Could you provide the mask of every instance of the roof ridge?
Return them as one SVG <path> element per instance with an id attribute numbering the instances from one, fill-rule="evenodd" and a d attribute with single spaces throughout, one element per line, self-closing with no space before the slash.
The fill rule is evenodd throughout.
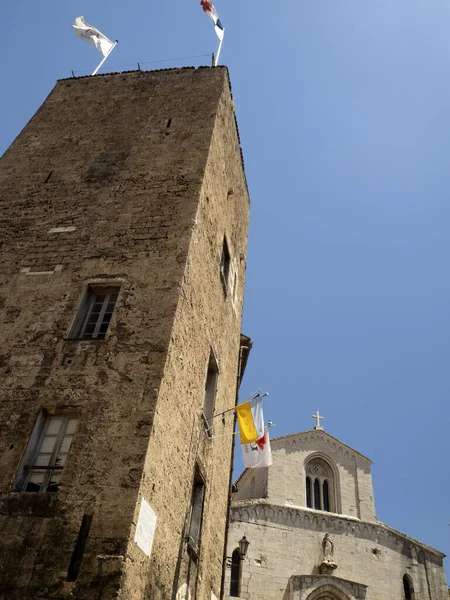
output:
<path id="1" fill-rule="evenodd" d="M 176 67 L 171 67 L 160 69 L 133 69 L 122 71 L 107 72 L 103 73 L 99 73 L 95 75 L 89 74 L 84 75 L 61 78 L 56 81 L 69 81 L 74 79 L 78 79 L 94 77 L 102 77 L 114 75 L 122 75 L 132 73 L 153 73 L 165 71 L 193 71 L 205 69 L 226 69 L 228 72 L 228 67 L 225 65 L 218 65 L 217 67 L 213 67 L 205 65 L 201 65 L 197 67 L 192 66 Z"/>
<path id="2" fill-rule="evenodd" d="M 283 436 L 279 436 L 275 438 L 271 438 L 270 441 L 273 442 L 284 439 L 292 437 L 309 433 L 323 433 L 325 434 L 343 446 L 349 449 L 363 458 L 373 464 L 372 460 L 360 452 L 339 439 L 332 435 L 324 429 L 318 430 L 313 428 L 313 429 L 287 434 Z"/>

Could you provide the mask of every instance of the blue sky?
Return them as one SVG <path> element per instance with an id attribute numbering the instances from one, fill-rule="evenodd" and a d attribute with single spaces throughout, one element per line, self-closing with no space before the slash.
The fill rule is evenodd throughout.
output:
<path id="1" fill-rule="evenodd" d="M 278 425 L 271 435 L 282 435 L 311 428 L 316 408 L 325 416 L 324 429 L 372 459 L 377 516 L 381 520 L 449 554 L 449 433 L 450 286 L 449 271 L 450 243 L 450 1 L 438 0 L 288 0 L 281 2 L 215 0 L 226 33 L 221 59 L 230 69 L 252 202 L 252 215 L 243 331 L 255 341 L 242 389 L 243 396 L 259 387 L 270 392 L 264 414 Z M 70 27 L 75 16 L 81 15 L 119 43 L 104 70 L 126 70 L 141 62 L 143 69 L 206 64 L 217 43 L 211 21 L 202 12 L 198 0 L 165 2 L 74 0 L 16 0 L 0 3 L 2 61 L 0 151 L 4 151 L 46 97 L 58 78 L 92 71 L 101 58 L 94 48 L 77 40 Z M 151 63 L 177 57 L 198 58 Z"/>

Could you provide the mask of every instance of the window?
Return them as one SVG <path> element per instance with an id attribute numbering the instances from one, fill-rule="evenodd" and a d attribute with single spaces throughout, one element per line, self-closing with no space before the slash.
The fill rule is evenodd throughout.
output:
<path id="1" fill-rule="evenodd" d="M 306 477 L 306 491 L 307 507 L 311 508 L 310 507 L 312 506 L 311 495 L 311 481 L 310 477 Z"/>
<path id="2" fill-rule="evenodd" d="M 206 430 L 209 436 L 212 436 L 213 421 L 212 421 L 214 413 L 218 376 L 218 367 L 213 353 L 211 350 L 208 365 L 207 374 L 205 384 L 204 402 L 203 409 L 203 418 Z"/>
<path id="3" fill-rule="evenodd" d="M 325 511 L 329 511 L 329 489 L 328 491 L 329 486 L 328 481 L 324 479 L 323 486 L 323 510 Z"/>
<path id="4" fill-rule="evenodd" d="M 316 478 L 314 481 L 314 508 L 317 510 L 321 510 L 321 497 L 320 499 L 321 486 L 319 480 Z"/>
<path id="5" fill-rule="evenodd" d="M 232 553 L 231 567 L 230 590 L 230 597 L 239 597 L 240 591 L 241 567 L 241 557 L 240 552 L 238 547 Z"/>
<path id="6" fill-rule="evenodd" d="M 333 491 L 334 487 L 333 482 L 333 473 L 331 467 L 323 460 L 319 458 L 314 458 L 306 464 L 306 503 L 307 507 L 325 511 L 331 511 L 335 510 L 334 505 Z"/>
<path id="7" fill-rule="evenodd" d="M 118 296 L 119 290 L 119 286 L 111 287 L 93 287 L 89 286 L 73 326 L 69 337 L 80 339 L 103 339 L 106 334 Z"/>
<path id="8" fill-rule="evenodd" d="M 224 289 L 225 294 L 227 294 L 228 288 L 228 283 L 230 268 L 231 259 L 227 241 L 226 237 L 224 236 L 222 251 L 220 267 L 220 275 L 221 279 Z"/>
<path id="9" fill-rule="evenodd" d="M 198 555 L 200 545 L 200 541 L 202 522 L 205 487 L 204 482 L 198 470 L 196 470 L 192 494 L 191 505 L 189 528 L 189 532 L 187 540 L 189 547 L 193 550 L 196 555 Z"/>
<path id="10" fill-rule="evenodd" d="M 57 492 L 63 470 L 77 425 L 78 419 L 65 416 L 46 416 L 42 412 L 36 422 L 23 460 L 19 470 L 14 488 L 16 491 L 31 492 Z"/>
<path id="11" fill-rule="evenodd" d="M 404 575 L 403 579 L 403 583 L 404 595 L 405 600 L 414 600 L 414 589 L 412 583 L 408 575 Z"/>

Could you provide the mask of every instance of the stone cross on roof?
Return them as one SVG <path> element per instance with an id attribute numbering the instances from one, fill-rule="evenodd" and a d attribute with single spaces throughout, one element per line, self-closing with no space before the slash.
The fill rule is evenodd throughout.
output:
<path id="1" fill-rule="evenodd" d="M 320 424 L 320 420 L 322 419 L 323 421 L 324 417 L 322 416 L 320 416 L 318 409 L 316 413 L 317 414 L 312 415 L 312 418 L 316 419 L 316 424 L 314 428 L 314 429 L 319 430 L 323 430 L 323 428 Z"/>

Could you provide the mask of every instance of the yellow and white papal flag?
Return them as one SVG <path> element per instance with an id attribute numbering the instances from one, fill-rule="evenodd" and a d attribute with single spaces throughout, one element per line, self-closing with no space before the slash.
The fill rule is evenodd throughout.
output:
<path id="1" fill-rule="evenodd" d="M 268 467 L 272 465 L 273 461 L 268 430 L 267 426 L 265 428 L 264 437 L 253 443 L 241 445 L 244 465 L 247 468 L 257 468 Z"/>
<path id="2" fill-rule="evenodd" d="M 235 408 L 239 427 L 240 440 L 241 444 L 249 444 L 257 441 L 264 436 L 264 423 L 262 405 L 262 397 L 259 396 L 240 404 Z"/>
<path id="3" fill-rule="evenodd" d="M 93 45 L 106 57 L 114 46 L 116 44 L 104 35 L 96 28 L 86 23 L 83 16 L 75 17 L 73 27 L 76 35 L 82 40 Z"/>

